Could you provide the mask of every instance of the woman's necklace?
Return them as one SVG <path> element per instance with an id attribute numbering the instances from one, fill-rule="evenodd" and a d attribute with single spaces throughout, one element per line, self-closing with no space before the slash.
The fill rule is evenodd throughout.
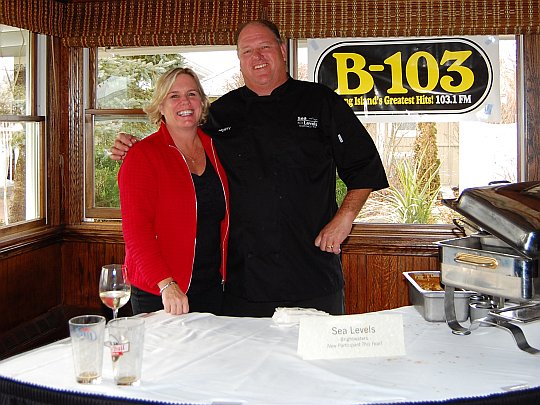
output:
<path id="1" fill-rule="evenodd" d="M 178 146 L 177 145 L 178 150 L 182 153 L 183 156 L 189 160 L 192 164 L 196 166 L 200 160 L 200 156 L 196 156 L 199 155 L 200 155 L 200 151 L 201 149 L 196 147 L 194 150 L 194 152 L 193 156 L 187 153 L 181 148 Z"/>
<path id="2" fill-rule="evenodd" d="M 198 158 L 195 158 L 183 151 L 182 149 L 178 148 L 184 157 L 187 157 L 192 163 L 196 165 L 198 160 Z"/>

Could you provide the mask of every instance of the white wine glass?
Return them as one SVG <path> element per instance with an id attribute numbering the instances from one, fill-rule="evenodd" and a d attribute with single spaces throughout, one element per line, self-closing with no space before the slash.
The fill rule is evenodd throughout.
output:
<path id="1" fill-rule="evenodd" d="M 124 306 L 129 301 L 131 292 L 131 286 L 128 278 L 126 265 L 121 264 L 111 264 L 102 266 L 99 284 L 99 295 L 101 300 L 105 305 L 113 310 L 113 319 L 117 318 L 118 309 Z"/>

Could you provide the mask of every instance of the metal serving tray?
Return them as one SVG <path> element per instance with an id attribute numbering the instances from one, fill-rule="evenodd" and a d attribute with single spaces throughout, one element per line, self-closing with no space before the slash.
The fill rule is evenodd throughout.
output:
<path id="1" fill-rule="evenodd" d="M 444 307 L 446 322 L 454 334 L 467 335 L 480 323 L 495 326 L 506 330 L 512 334 L 517 345 L 521 350 L 533 354 L 540 354 L 540 350 L 529 345 L 522 330 L 510 321 L 528 322 L 538 320 L 540 313 L 537 303 L 527 303 L 540 297 L 540 279 L 538 275 L 538 264 L 540 253 L 540 182 L 523 182 L 517 183 L 465 189 L 457 200 L 444 200 L 446 204 L 475 224 L 480 232 L 469 237 L 446 240 L 439 242 L 439 257 L 441 264 L 441 279 L 445 286 Z M 505 299 L 516 300 L 524 305 L 510 309 L 503 308 L 491 310 L 486 317 L 476 319 L 468 328 L 460 325 L 455 305 L 455 287 L 473 290 L 499 299 L 499 305 L 504 306 Z"/>
<path id="2" fill-rule="evenodd" d="M 489 312 L 492 315 L 510 321 L 515 321 L 525 323 L 531 322 L 535 321 L 540 320 L 540 303 L 531 302 L 523 305 L 516 306 L 512 306 L 501 309 L 495 309 Z"/>
<path id="3" fill-rule="evenodd" d="M 440 279 L 440 271 L 414 271 L 412 272 L 404 272 L 403 274 L 409 283 L 409 298 L 412 304 L 424 318 L 428 322 L 445 322 L 444 299 L 444 290 L 436 291 L 423 289 L 416 281 L 424 277 L 431 277 Z M 469 297 L 475 293 L 472 291 L 455 291 L 455 300 L 456 316 L 459 321 L 464 321 L 468 319 L 469 315 Z"/>
<path id="4" fill-rule="evenodd" d="M 480 237 L 474 236 L 439 241 L 439 257 L 441 264 L 441 280 L 443 284 L 474 291 L 479 293 L 522 301 L 540 298 L 540 280 L 537 274 L 537 261 L 528 259 L 520 254 L 508 245 L 486 246 Z"/>
<path id="5" fill-rule="evenodd" d="M 445 200 L 445 203 L 474 223 L 482 230 L 478 233 L 464 238 L 451 239 L 439 242 L 442 282 L 446 285 L 473 290 L 485 294 L 522 301 L 540 298 L 540 281 L 538 275 L 538 261 L 540 250 L 540 181 L 492 185 L 483 187 L 465 189 L 456 200 Z"/>
<path id="6" fill-rule="evenodd" d="M 485 230 L 503 241 L 512 248 L 528 259 L 538 259 L 540 254 L 540 182 L 527 182 L 493 185 L 489 186 L 465 189 L 458 198 L 453 200 L 444 200 L 444 203 L 474 223 L 480 228 Z"/>

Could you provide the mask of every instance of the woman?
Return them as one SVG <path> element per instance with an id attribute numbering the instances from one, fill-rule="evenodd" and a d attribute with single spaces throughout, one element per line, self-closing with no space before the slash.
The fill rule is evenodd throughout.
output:
<path id="1" fill-rule="evenodd" d="M 123 231 L 126 247 L 126 263 L 132 286 L 131 302 L 134 314 L 164 309 L 171 314 L 181 314 L 189 312 L 209 312 L 220 315 L 226 264 L 226 257 L 229 226 L 229 208 L 228 185 L 224 171 L 214 149 L 212 141 L 198 126 L 207 118 L 209 102 L 195 73 L 189 68 L 177 68 L 167 72 L 158 79 L 152 100 L 145 110 L 150 120 L 159 126 L 159 130 L 134 145 L 119 171 L 118 180 L 120 192 Z"/>

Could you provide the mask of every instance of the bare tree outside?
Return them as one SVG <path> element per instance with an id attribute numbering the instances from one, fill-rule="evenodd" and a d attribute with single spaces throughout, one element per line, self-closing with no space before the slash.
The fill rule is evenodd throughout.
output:
<path id="1" fill-rule="evenodd" d="M 223 87 L 224 94 L 225 93 L 234 90 L 241 87 L 245 85 L 245 83 L 242 75 L 240 71 L 238 71 L 233 74 L 225 83 Z"/>
<path id="2" fill-rule="evenodd" d="M 12 122 L 1 122 L 0 127 L 0 144 L 1 168 L 0 187 L 1 191 L 0 202 L 1 209 L 0 216 L 0 223 L 6 225 L 24 221 L 26 216 L 26 185 L 25 158 L 26 154 L 24 124 Z M 26 115 L 27 68 L 24 62 L 28 48 L 27 38 L 24 30 L 0 25 L 0 38 L 3 32 L 20 34 L 20 45 L 18 49 L 18 54 L 10 56 L 0 56 L 0 64 L 1 68 L 0 77 L 0 115 Z"/>
<path id="3" fill-rule="evenodd" d="M 464 180 L 470 172 L 470 157 L 465 170 L 461 167 L 463 158 L 470 149 L 471 140 L 477 143 L 475 135 L 462 117 L 453 114 L 448 121 L 439 118 L 431 122 L 415 122 L 414 117 L 402 122 L 393 117 L 385 121 L 364 122 L 363 118 L 359 117 L 375 142 L 383 160 L 391 188 L 372 193 L 356 221 L 384 223 L 403 223 L 405 216 L 396 216 L 397 208 L 392 202 L 392 188 L 402 195 L 411 196 L 415 190 L 424 193 L 422 198 L 431 200 L 431 196 L 436 195 L 431 205 L 423 205 L 423 210 L 407 209 L 407 222 L 416 223 L 451 223 L 453 213 L 440 201 L 450 195 L 456 196 Z M 512 124 L 516 123 L 516 58 L 505 49 L 500 52 L 499 75 L 496 79 L 500 86 L 500 118 L 498 123 L 477 121 L 475 125 L 482 124 L 483 135 L 492 132 L 491 128 L 503 133 L 505 142 L 513 136 Z M 161 70 L 173 63 L 172 59 L 156 57 L 137 67 L 134 59 L 117 63 L 111 61 L 101 67 L 105 75 L 99 79 L 107 82 L 108 76 L 133 77 L 147 81 L 151 74 L 142 70 L 150 66 Z M 96 195 L 105 207 L 117 207 L 116 196 L 107 194 L 115 184 L 115 172 L 102 152 L 104 162 L 95 161 L 96 173 L 101 173 L 96 178 Z M 243 86 L 244 82 L 241 72 L 233 66 L 214 84 L 213 98 Z M 104 122 L 102 126 L 96 125 L 94 139 L 108 139 L 94 146 L 94 150 L 111 143 L 104 133 L 113 135 L 128 123 Z M 301 48 L 296 75 L 290 75 L 302 80 L 308 80 L 308 64 Z M 339 205 L 347 191 L 346 187 L 338 176 L 336 188 L 336 200 Z M 512 163 L 499 166 L 507 172 L 503 174 L 486 172 L 487 175 L 513 179 Z M 110 91 L 102 101 L 118 105 L 114 88 L 110 86 Z M 215 68 L 201 62 L 202 73 L 212 78 Z M 136 108 L 131 103 L 144 97 L 130 97 L 124 98 L 125 108 Z M 143 131 L 141 123 L 129 123 L 131 131 L 136 134 Z M 134 86 L 134 92 L 142 94 L 150 90 L 150 86 Z M 414 188 L 410 178 L 430 183 L 426 188 L 423 183 Z M 497 124 L 509 126 L 503 128 Z"/>

